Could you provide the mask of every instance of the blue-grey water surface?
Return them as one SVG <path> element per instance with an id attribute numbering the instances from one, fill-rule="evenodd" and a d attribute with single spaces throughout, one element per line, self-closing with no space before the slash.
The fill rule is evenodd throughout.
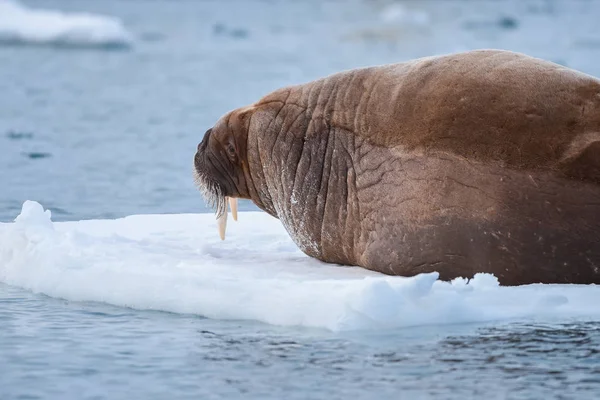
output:
<path id="1" fill-rule="evenodd" d="M 134 213 L 207 212 L 192 182 L 192 156 L 203 133 L 224 112 L 251 102 L 279 86 L 303 82 L 344 69 L 475 48 L 492 47 L 522 51 L 600 76 L 600 2 L 591 0 L 487 1 L 261 1 L 40 0 L 26 2 L 27 6 L 115 15 L 139 38 L 133 49 L 79 49 L 15 45 L 0 47 L 0 222 L 13 220 L 25 199 L 37 200 L 53 211 L 54 221 L 116 217 Z M 559 322 L 550 326 L 532 323 L 422 327 L 396 331 L 341 333 L 277 327 L 247 322 L 226 322 L 196 317 L 57 300 L 0 284 L 0 399 L 110 399 L 149 398 L 360 399 L 383 398 L 600 399 L 600 322 Z"/>

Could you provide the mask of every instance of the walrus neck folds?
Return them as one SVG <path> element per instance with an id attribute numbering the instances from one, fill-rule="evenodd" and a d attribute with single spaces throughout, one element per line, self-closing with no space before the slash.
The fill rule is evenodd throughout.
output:
<path id="1" fill-rule="evenodd" d="M 346 142 L 348 138 L 341 134 L 334 138 L 328 134 L 330 128 L 321 116 L 324 110 L 322 103 L 310 108 L 308 103 L 301 99 L 302 88 L 289 88 L 273 93 L 258 103 L 252 119 L 248 136 L 248 160 L 255 191 L 252 199 L 257 206 L 280 220 L 290 235 L 302 250 L 313 257 L 324 259 L 323 244 L 334 240 L 337 235 L 353 236 L 352 228 L 342 228 L 333 233 L 331 227 L 339 224 L 347 211 L 356 207 L 343 208 L 344 215 L 330 207 L 337 193 L 348 193 L 347 179 L 334 179 L 334 168 L 341 167 L 346 172 L 350 162 L 345 152 L 337 151 L 330 139 Z M 337 262 L 347 264 L 354 261 L 354 247 L 345 246 L 337 249 L 333 258 Z M 318 87 L 314 89 L 315 96 L 308 101 L 316 100 L 322 88 Z"/>
<path id="2" fill-rule="evenodd" d="M 245 154 L 246 162 L 243 168 L 248 194 L 248 198 L 253 201 L 255 205 L 275 218 L 279 218 L 273 196 L 275 189 L 269 179 L 273 168 L 279 161 L 271 154 L 264 145 L 273 143 L 275 127 L 271 117 L 271 105 L 258 104 L 254 106 L 251 118 L 248 118 L 245 128 Z"/>

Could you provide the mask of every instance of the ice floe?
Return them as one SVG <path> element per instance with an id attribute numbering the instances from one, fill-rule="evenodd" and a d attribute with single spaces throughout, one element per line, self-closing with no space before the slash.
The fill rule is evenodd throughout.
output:
<path id="1" fill-rule="evenodd" d="M 358 268 L 328 265 L 305 256 L 293 243 L 278 220 L 260 212 L 240 212 L 239 222 L 230 224 L 227 240 L 221 241 L 216 233 L 216 217 L 210 214 L 139 215 L 113 220 L 90 220 L 70 222 L 52 222 L 50 212 L 35 202 L 27 200 L 14 223 L 0 223 L 0 282 L 72 301 L 97 301 L 125 307 L 201 315 L 210 318 L 236 320 L 253 320 L 279 325 L 323 328 L 335 331 L 346 330 L 394 328 L 421 325 L 491 321 L 600 319 L 600 287 L 592 285 L 532 285 L 517 287 L 501 287 L 492 275 L 479 274 L 468 283 L 463 278 L 448 282 L 437 281 L 437 272 L 409 278 L 385 276 Z"/>
<path id="2" fill-rule="evenodd" d="M 9 0 L 0 0 L 0 45 L 38 45 L 75 48 L 99 48 L 104 49 L 127 48 L 132 47 L 134 40 L 133 35 L 126 29 L 121 21 L 117 18 L 86 13 L 67 13 L 56 10 L 34 9 Z"/>

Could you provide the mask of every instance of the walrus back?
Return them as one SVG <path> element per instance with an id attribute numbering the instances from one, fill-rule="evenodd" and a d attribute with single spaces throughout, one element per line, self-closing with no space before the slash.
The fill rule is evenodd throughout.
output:
<path id="1" fill-rule="evenodd" d="M 556 64 L 515 53 L 500 51 L 479 51 L 460 56 L 454 55 L 423 60 L 381 69 L 382 74 L 396 74 L 395 86 L 388 94 L 381 83 L 373 91 L 373 96 L 389 96 L 389 101 L 371 101 L 371 109 L 364 117 L 370 120 L 365 125 L 376 127 L 369 138 L 376 142 L 398 145 L 408 150 L 451 152 L 475 161 L 498 162 L 515 169 L 560 169 L 573 143 L 600 132 L 600 80 Z M 572 172 L 580 178 L 594 172 L 581 167 L 581 162 L 588 161 L 592 145 L 574 169 L 563 169 L 568 173 Z M 387 114 L 390 118 L 380 118 Z"/>
<path id="2" fill-rule="evenodd" d="M 400 148 L 405 151 L 432 154 L 436 152 L 456 154 L 473 161 L 494 162 L 516 169 L 546 169 L 558 171 L 575 178 L 598 181 L 597 145 L 593 139 L 589 148 L 580 146 L 582 139 L 600 133 L 600 81 L 593 77 L 551 62 L 508 51 L 482 50 L 465 53 L 419 59 L 408 62 L 346 71 L 306 84 L 280 90 L 264 98 L 262 102 L 277 101 L 296 104 L 310 111 L 312 120 L 323 119 L 373 145 Z M 581 158 L 574 153 L 574 147 L 581 151 Z"/>

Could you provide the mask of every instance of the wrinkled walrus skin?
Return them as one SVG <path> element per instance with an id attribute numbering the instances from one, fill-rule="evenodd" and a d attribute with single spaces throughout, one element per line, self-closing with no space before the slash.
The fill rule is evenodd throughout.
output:
<path id="1" fill-rule="evenodd" d="M 307 254 L 325 262 L 359 266 L 387 274 L 409 276 L 438 270 L 443 281 L 462 276 L 468 278 L 479 272 L 494 274 L 502 285 L 541 283 L 600 283 L 600 79 L 545 61 L 506 51 L 482 50 L 342 72 L 310 83 L 279 89 L 253 104 L 224 115 L 205 135 L 195 157 L 195 170 L 198 186 L 215 199 L 227 196 L 251 199 L 259 208 L 280 219 L 296 244 Z"/>

